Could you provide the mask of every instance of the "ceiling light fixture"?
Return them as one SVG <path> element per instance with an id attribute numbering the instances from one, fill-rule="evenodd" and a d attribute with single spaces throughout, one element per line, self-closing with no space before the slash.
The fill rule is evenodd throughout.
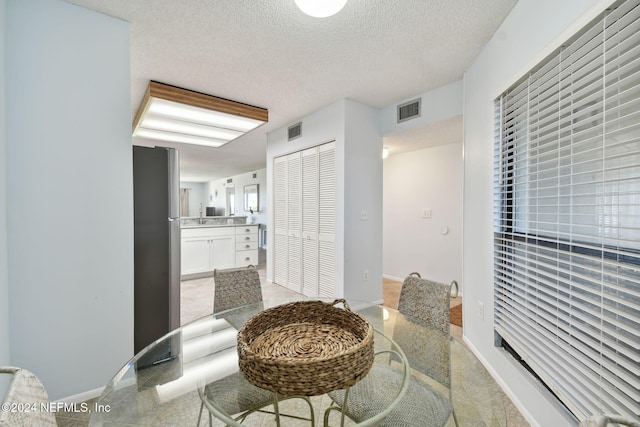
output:
<path id="1" fill-rule="evenodd" d="M 320 18 L 329 17 L 339 12 L 346 4 L 347 0 L 294 0 L 299 9 L 309 16 Z"/>
<path id="2" fill-rule="evenodd" d="M 219 147 L 243 135 L 268 121 L 268 110 L 261 108 L 156 82 L 151 81 L 135 117 L 133 125 L 133 136 L 182 143 Z"/>

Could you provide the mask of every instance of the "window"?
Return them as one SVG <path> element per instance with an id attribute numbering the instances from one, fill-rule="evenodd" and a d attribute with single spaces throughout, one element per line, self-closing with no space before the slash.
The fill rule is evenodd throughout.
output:
<path id="1" fill-rule="evenodd" d="M 494 261 L 495 331 L 580 420 L 597 413 L 618 413 L 640 420 L 640 0 L 626 0 L 615 4 L 504 93 L 496 101 L 496 129 L 494 191 Z"/>

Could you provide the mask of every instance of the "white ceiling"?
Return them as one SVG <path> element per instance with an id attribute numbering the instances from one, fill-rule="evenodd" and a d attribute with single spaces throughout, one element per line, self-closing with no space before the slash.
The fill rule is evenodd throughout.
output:
<path id="1" fill-rule="evenodd" d="M 517 0 L 349 0 L 342 11 L 332 17 L 321 19 L 305 16 L 290 0 L 66 0 L 73 3 L 131 22 L 131 42 L 132 118 L 140 103 L 149 79 L 269 109 L 269 123 L 218 149 L 178 144 L 158 143 L 178 147 L 181 153 L 182 180 L 205 181 L 227 177 L 265 167 L 266 134 L 342 98 L 347 98 L 380 108 L 460 79 Z M 418 130 L 384 138 L 392 153 L 439 144 L 438 135 L 451 139 L 455 133 L 462 139 L 461 122 L 458 118 L 459 129 L 449 120 L 442 131 L 429 125 L 425 139 Z M 151 145 L 155 142 L 136 138 L 135 144 Z"/>

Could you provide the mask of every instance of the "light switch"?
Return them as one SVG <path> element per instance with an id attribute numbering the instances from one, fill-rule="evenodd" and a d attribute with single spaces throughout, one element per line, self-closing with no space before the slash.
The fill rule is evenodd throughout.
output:
<path id="1" fill-rule="evenodd" d="M 430 208 L 426 208 L 422 210 L 422 218 L 425 219 L 430 219 L 432 215 L 432 212 Z"/>

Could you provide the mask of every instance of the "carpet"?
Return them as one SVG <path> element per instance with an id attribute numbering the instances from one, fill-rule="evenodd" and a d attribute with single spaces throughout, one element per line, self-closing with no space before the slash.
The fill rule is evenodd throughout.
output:
<path id="1" fill-rule="evenodd" d="M 462 304 L 459 304 L 455 306 L 450 308 L 450 323 L 462 327 Z"/>

